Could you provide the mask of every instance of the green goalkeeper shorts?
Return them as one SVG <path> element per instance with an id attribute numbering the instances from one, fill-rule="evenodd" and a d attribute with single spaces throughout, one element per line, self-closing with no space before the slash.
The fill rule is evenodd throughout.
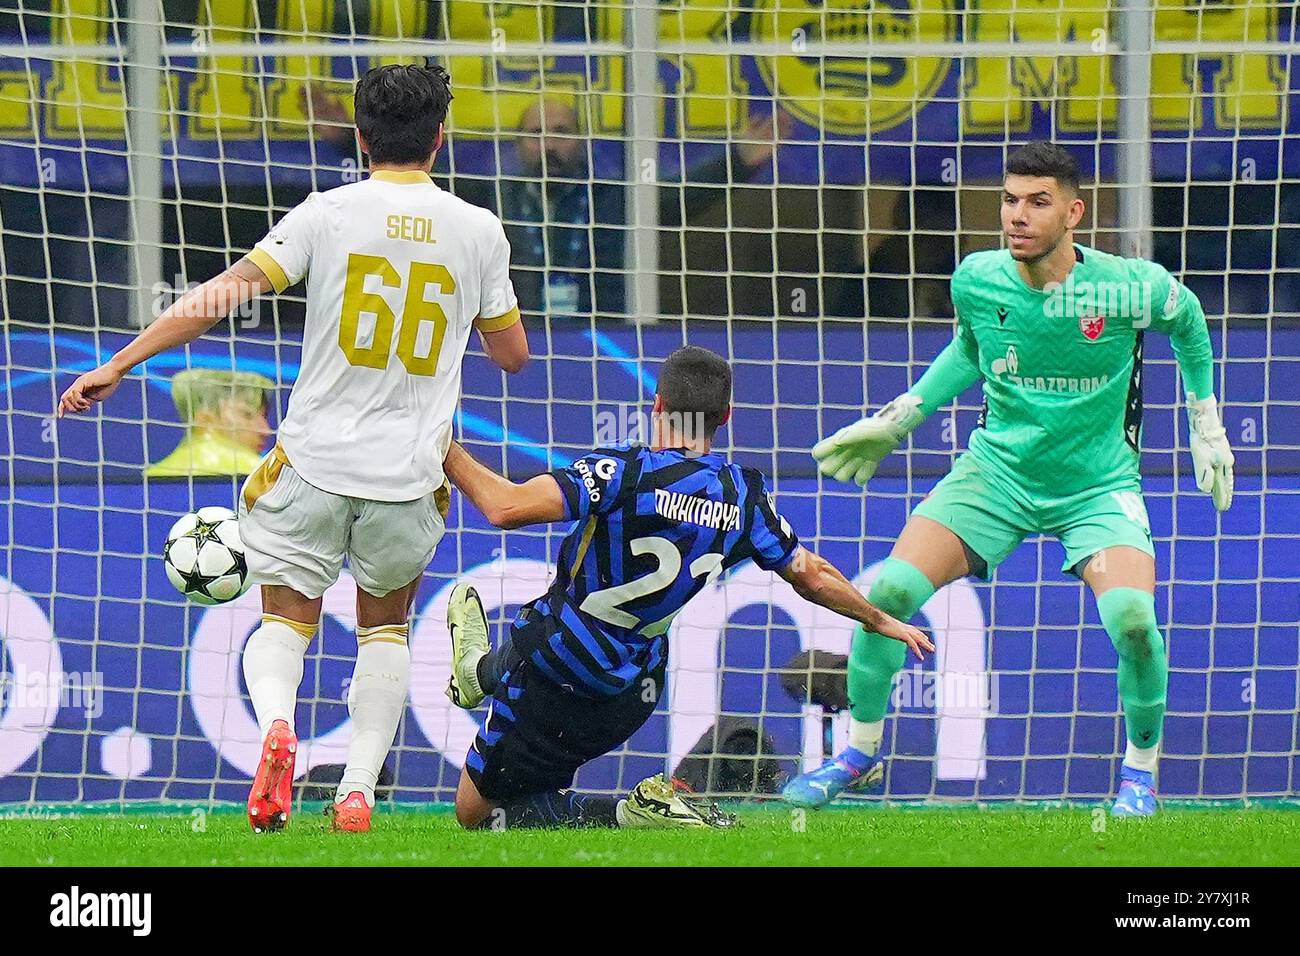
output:
<path id="1" fill-rule="evenodd" d="M 952 470 L 912 512 L 937 522 L 952 530 L 986 565 L 977 575 L 986 578 L 1030 534 L 1040 533 L 1057 537 L 1066 551 L 1062 571 L 1079 573 L 1081 564 L 1103 549 L 1128 545 L 1155 556 L 1149 523 L 1138 480 L 1092 489 L 1057 499 L 1047 499 L 1016 486 L 1013 480 L 992 474 L 993 466 L 968 452 L 958 457 Z"/>

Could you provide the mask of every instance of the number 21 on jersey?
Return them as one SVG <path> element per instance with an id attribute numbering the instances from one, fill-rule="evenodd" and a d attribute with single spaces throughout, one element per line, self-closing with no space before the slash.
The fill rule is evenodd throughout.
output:
<path id="1" fill-rule="evenodd" d="M 339 328 L 339 345 L 351 365 L 380 369 L 386 368 L 390 359 L 398 318 L 378 291 L 366 292 L 366 277 L 376 276 L 384 288 L 406 288 L 396 349 L 397 356 L 411 375 L 430 376 L 435 375 L 447 325 L 447 316 L 440 304 L 426 298 L 429 286 L 434 286 L 439 293 L 449 295 L 455 292 L 456 284 L 448 269 L 439 263 L 411 262 L 405 282 L 387 257 L 354 253 L 349 255 Z M 373 315 L 373 330 L 366 345 L 361 344 L 362 315 Z M 422 342 L 420 333 L 428 326 L 429 332 Z"/>

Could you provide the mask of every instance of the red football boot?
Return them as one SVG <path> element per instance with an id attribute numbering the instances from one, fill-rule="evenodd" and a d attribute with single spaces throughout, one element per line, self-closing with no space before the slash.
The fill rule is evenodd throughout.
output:
<path id="1" fill-rule="evenodd" d="M 371 809 L 362 793 L 354 790 L 344 802 L 333 804 L 331 828 L 336 831 L 361 833 L 370 832 Z"/>
<path id="2" fill-rule="evenodd" d="M 256 833 L 282 830 L 287 825 L 292 803 L 292 786 L 298 740 L 286 722 L 281 719 L 274 722 L 264 741 L 261 758 L 253 783 L 247 806 L 250 825 Z"/>

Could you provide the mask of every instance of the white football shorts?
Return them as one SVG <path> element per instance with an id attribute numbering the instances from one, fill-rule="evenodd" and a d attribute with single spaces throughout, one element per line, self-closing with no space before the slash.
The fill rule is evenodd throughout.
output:
<path id="1" fill-rule="evenodd" d="M 396 503 L 333 494 L 312 486 L 297 474 L 278 443 L 242 485 L 239 503 L 239 528 L 252 584 L 285 585 L 309 598 L 319 597 L 337 580 L 345 558 L 359 589 L 379 598 L 408 584 L 425 571 L 445 530 L 445 518 L 451 501 L 447 485 L 423 498 Z"/>

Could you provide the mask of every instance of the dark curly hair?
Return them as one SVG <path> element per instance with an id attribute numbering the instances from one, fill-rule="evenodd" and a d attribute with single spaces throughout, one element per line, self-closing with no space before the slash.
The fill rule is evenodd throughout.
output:
<path id="1" fill-rule="evenodd" d="M 434 151 L 439 127 L 444 123 L 452 97 L 447 70 L 440 65 L 422 66 L 393 64 L 372 68 L 357 82 L 354 99 L 356 125 L 365 141 L 372 163 L 407 165 L 426 161 Z"/>
<path id="2" fill-rule="evenodd" d="M 1055 178 L 1060 185 L 1077 194 L 1080 184 L 1080 172 L 1078 164 L 1073 155 L 1061 145 L 1045 141 L 1032 141 L 1012 151 L 1006 160 L 1005 171 L 1006 175 L 1020 175 Z"/>

